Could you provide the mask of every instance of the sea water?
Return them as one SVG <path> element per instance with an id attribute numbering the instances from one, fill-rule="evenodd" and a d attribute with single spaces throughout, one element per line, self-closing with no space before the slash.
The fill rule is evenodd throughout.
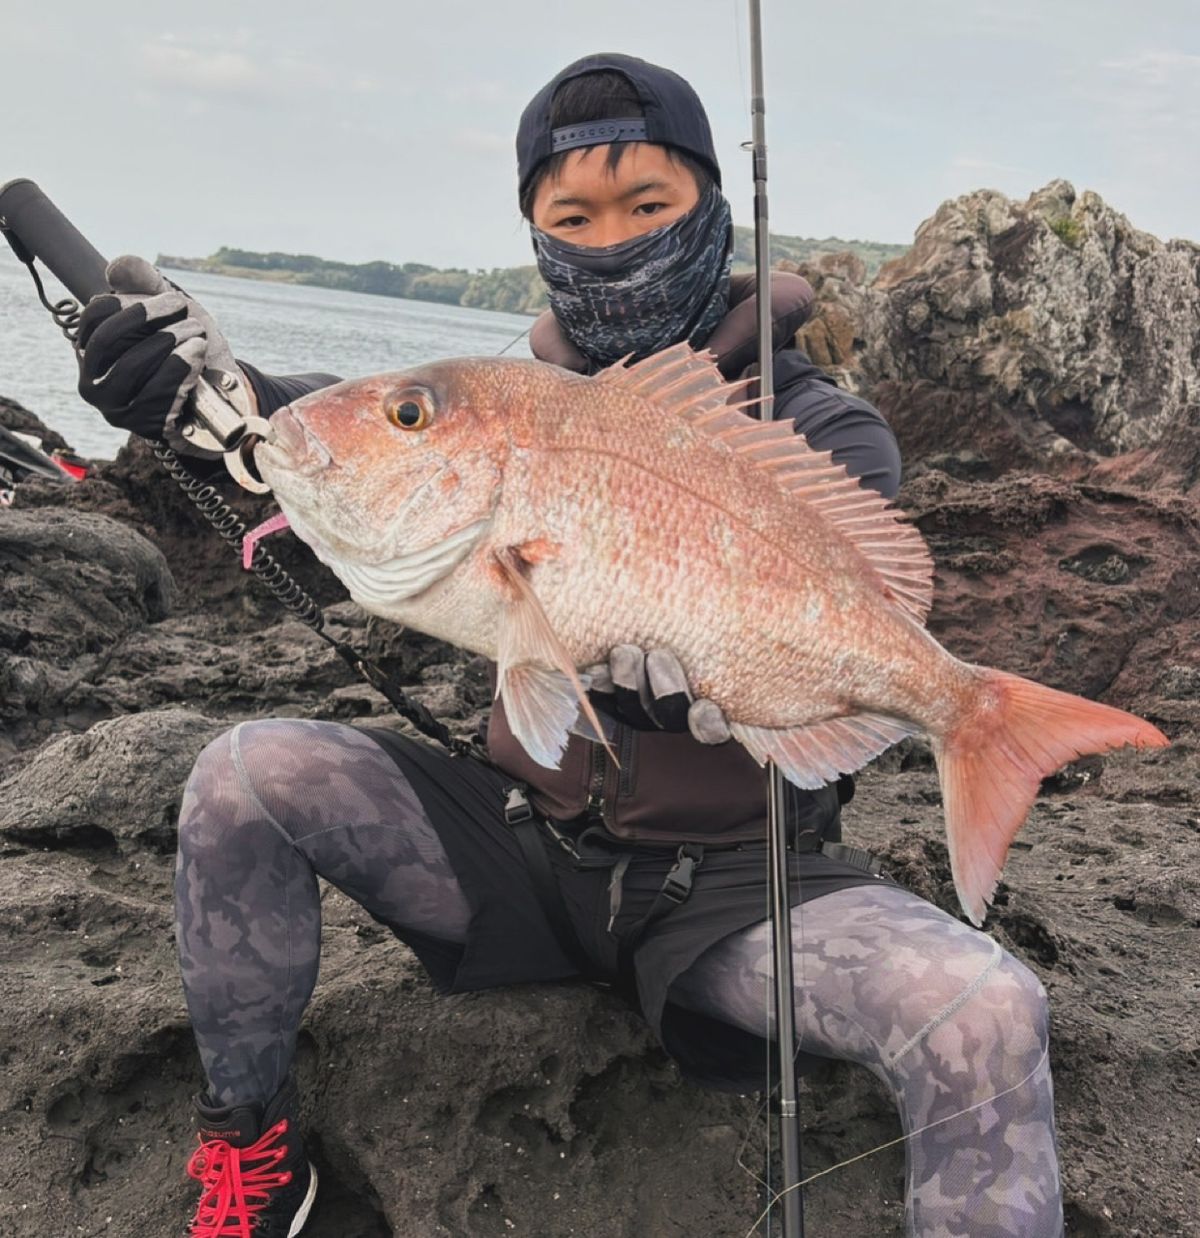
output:
<path id="1" fill-rule="evenodd" d="M 215 317 L 236 355 L 270 374 L 321 371 L 345 378 L 407 368 L 435 358 L 496 354 L 515 340 L 507 355 L 529 356 L 526 339 L 516 339 L 532 325 L 530 317 L 432 303 L 182 271 L 165 273 L 192 295 Z M 127 434 L 110 426 L 76 393 L 77 369 L 72 349 L 40 304 L 26 268 L 0 242 L 0 393 L 24 405 L 84 456 L 110 459 L 126 440 Z M 41 268 L 51 301 L 66 295 Z"/>

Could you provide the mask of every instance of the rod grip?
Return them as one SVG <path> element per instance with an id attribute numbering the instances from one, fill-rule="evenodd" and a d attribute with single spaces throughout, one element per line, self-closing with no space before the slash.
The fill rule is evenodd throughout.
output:
<path id="1" fill-rule="evenodd" d="M 20 178 L 9 181 L 0 188 L 0 222 L 32 256 L 40 259 L 77 300 L 84 304 L 93 296 L 110 290 L 105 274 L 107 261 L 87 240 L 32 180 Z"/>

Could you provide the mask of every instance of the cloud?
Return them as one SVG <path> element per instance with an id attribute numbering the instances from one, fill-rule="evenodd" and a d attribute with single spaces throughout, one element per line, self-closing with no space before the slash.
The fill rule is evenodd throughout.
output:
<path id="1" fill-rule="evenodd" d="M 1112 105 L 1119 121 L 1132 130 L 1141 130 L 1150 127 L 1164 129 L 1169 126 L 1200 127 L 1200 55 L 1158 49 L 1142 51 L 1127 57 L 1102 61 L 1099 66 L 1107 76 Z M 1163 132 L 1160 136 L 1169 138 L 1169 133 Z"/>
<path id="2" fill-rule="evenodd" d="M 1141 50 L 1125 56 L 1094 62 L 1093 72 L 1085 78 L 1077 78 L 1075 96 L 1087 107 L 1108 138 L 1110 148 L 1124 165 L 1148 170 L 1190 162 L 1183 158 L 1183 149 L 1200 138 L 1200 55 L 1159 48 Z"/>
<path id="3" fill-rule="evenodd" d="M 976 4 L 964 8 L 957 0 L 953 0 L 947 7 L 955 17 L 964 21 L 968 27 L 973 26 L 984 31 L 1007 30 L 1025 31 L 1044 25 L 1046 15 L 1041 3 L 1023 6 L 1013 0 L 976 0 Z"/>
<path id="4" fill-rule="evenodd" d="M 255 48 L 250 32 L 241 31 L 233 49 L 223 40 L 221 47 L 190 43 L 170 33 L 144 43 L 139 50 L 144 75 L 156 86 L 215 100 L 306 96 L 322 93 L 369 97 L 382 91 L 380 79 L 356 66 L 353 70 L 343 71 L 340 66 L 284 49 Z M 413 94 L 415 87 L 392 84 L 387 89 L 398 98 Z"/>
<path id="5" fill-rule="evenodd" d="M 482 79 L 475 79 L 459 83 L 447 82 L 440 87 L 441 96 L 449 102 L 495 106 L 509 104 L 516 96 L 511 86 L 498 81 Z"/>
<path id="6" fill-rule="evenodd" d="M 218 93 L 255 94 L 261 92 L 262 72 L 246 54 L 237 51 L 221 50 L 207 51 L 178 43 L 169 37 L 145 43 L 141 49 L 141 60 L 146 73 L 151 80 L 168 85 L 186 87 L 201 94 Z"/>
<path id="7" fill-rule="evenodd" d="M 1145 50 L 1133 56 L 1100 61 L 1100 69 L 1117 73 L 1151 87 L 1164 87 L 1173 85 L 1180 77 L 1186 78 L 1192 75 L 1200 76 L 1200 55 L 1164 50 Z"/>

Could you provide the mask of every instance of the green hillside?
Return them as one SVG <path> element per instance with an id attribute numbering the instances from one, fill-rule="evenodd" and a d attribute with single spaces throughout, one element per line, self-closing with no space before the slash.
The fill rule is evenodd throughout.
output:
<path id="1" fill-rule="evenodd" d="M 388 296 L 528 314 L 538 313 L 547 303 L 535 265 L 470 271 L 460 268 L 441 269 L 419 263 L 395 264 L 379 260 L 355 265 L 303 254 L 263 253 L 223 246 L 207 258 L 188 258 L 159 254 L 157 265 L 248 278 L 311 285 Z M 906 251 L 906 246 L 825 238 L 821 240 L 772 234 L 773 260 L 808 261 L 824 253 L 852 250 L 864 260 L 871 275 L 883 262 Z M 734 268 L 753 267 L 753 230 L 735 227 Z"/>
<path id="2" fill-rule="evenodd" d="M 811 261 L 824 254 L 848 251 L 855 253 L 866 265 L 868 277 L 873 277 L 882 264 L 907 252 L 909 245 L 853 240 L 845 240 L 834 237 L 820 239 L 796 237 L 771 233 L 771 251 L 773 263 L 782 260 L 797 262 Z M 754 233 L 752 228 L 735 226 L 734 268 L 752 268 L 754 264 Z"/>

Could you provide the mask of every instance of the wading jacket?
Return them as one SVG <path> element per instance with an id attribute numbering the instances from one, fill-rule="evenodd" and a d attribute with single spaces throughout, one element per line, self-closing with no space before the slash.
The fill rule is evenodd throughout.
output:
<path id="1" fill-rule="evenodd" d="M 620 766 L 616 767 L 602 746 L 573 735 L 557 772 L 536 764 L 509 730 L 502 703 L 497 700 L 487 731 L 488 753 L 496 765 L 528 785 L 535 809 L 558 822 L 594 821 L 621 839 L 646 845 L 694 842 L 720 846 L 764 839 L 767 830 L 766 779 L 763 771 L 740 744 L 702 745 L 689 735 L 619 726 L 613 744 Z M 772 306 L 775 329 L 775 419 L 790 418 L 814 449 L 827 450 L 853 474 L 888 498 L 895 496 L 900 481 L 900 457 L 894 436 L 878 411 L 865 401 L 843 391 L 793 346 L 795 331 L 811 313 L 812 291 L 802 277 L 777 273 L 772 277 Z M 726 379 L 735 379 L 757 372 L 756 311 L 753 276 L 737 276 L 731 282 L 731 309 L 708 342 Z M 788 785 L 788 816 L 797 829 L 836 839 L 840 800 L 835 785 L 810 793 Z M 531 347 L 538 358 L 585 374 L 590 368 L 547 310 L 531 329 Z"/>

